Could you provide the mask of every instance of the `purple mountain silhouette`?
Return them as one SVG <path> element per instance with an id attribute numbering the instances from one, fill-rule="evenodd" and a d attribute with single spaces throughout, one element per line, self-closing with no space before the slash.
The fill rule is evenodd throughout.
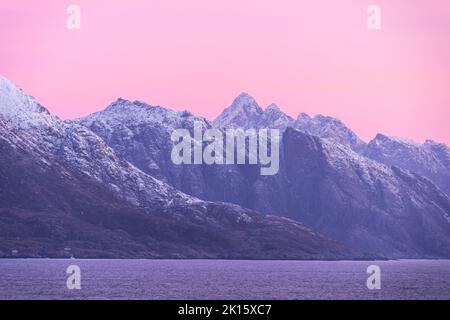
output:
<path id="1" fill-rule="evenodd" d="M 64 122 L 49 114 L 47 110 L 6 79 L 0 77 L 0 257 L 12 256 L 12 250 L 18 250 L 17 255 L 27 257 L 67 257 L 66 247 L 71 247 L 71 253 L 78 257 L 179 258 L 284 259 L 323 259 L 364 258 L 371 257 L 328 238 L 297 222 L 284 218 L 260 214 L 233 204 L 208 202 L 183 193 L 142 171 L 121 157 L 98 136 L 86 127 L 71 121 Z"/>
<path id="2" fill-rule="evenodd" d="M 404 166 L 391 166 L 387 160 L 377 160 L 375 155 L 369 153 L 371 142 L 367 146 L 338 119 L 320 116 L 312 118 L 302 115 L 296 120 L 287 116 L 274 104 L 263 110 L 249 94 L 241 94 L 213 123 L 187 112 L 178 112 L 137 101 L 118 100 L 102 111 L 74 121 L 61 121 L 7 80 L 0 77 L 0 138 L 2 153 L 0 160 L 0 205 L 1 255 L 8 256 L 12 247 L 18 246 L 29 256 L 60 256 L 62 244 L 76 248 L 80 256 L 257 258 L 318 259 L 362 258 L 376 255 L 388 257 L 450 257 L 450 198 L 428 179 Z M 272 176 L 260 176 L 258 165 L 173 165 L 170 156 L 172 145 L 170 134 L 174 129 L 185 128 L 192 132 L 194 121 L 202 121 L 203 127 L 278 128 L 282 131 L 279 174 Z"/>
<path id="3" fill-rule="evenodd" d="M 415 173 L 381 163 L 366 157 L 356 151 L 365 150 L 365 144 L 337 119 L 320 116 L 306 120 L 305 114 L 300 117 L 301 124 L 286 116 L 275 105 L 264 110 L 247 94 L 242 94 L 211 124 L 204 119 L 188 114 L 151 106 L 141 102 L 118 100 L 105 110 L 75 121 L 92 130 L 123 158 L 134 164 L 139 169 L 161 179 L 184 192 L 206 200 L 232 202 L 259 211 L 290 217 L 313 227 L 329 236 L 361 249 L 390 257 L 414 257 L 449 256 L 450 232 L 449 216 L 450 212 L 450 199 L 431 182 Z M 259 167 L 248 165 L 174 165 L 170 159 L 171 144 L 170 137 L 173 128 L 185 128 L 192 131 L 194 121 L 202 121 L 205 127 L 217 126 L 248 128 L 275 127 L 284 130 L 281 148 L 280 173 L 274 176 L 259 176 Z"/>

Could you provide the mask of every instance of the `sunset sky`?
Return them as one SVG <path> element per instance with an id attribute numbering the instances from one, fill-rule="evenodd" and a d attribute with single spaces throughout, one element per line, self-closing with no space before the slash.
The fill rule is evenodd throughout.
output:
<path id="1" fill-rule="evenodd" d="M 192 0 L 124 1 L 76 0 L 70 1 L 43 0 L 39 1 L 0 1 L 0 73 L 34 96 L 53 113 L 64 119 L 78 117 L 103 109 L 118 97 L 146 102 L 179 110 L 186 109 L 212 120 L 241 92 L 248 92 L 264 107 L 275 101 L 288 115 L 295 117 L 301 112 L 339 117 L 364 140 L 368 141 L 378 132 L 423 141 L 428 138 L 450 144 L 450 1 L 446 0 L 310 0 L 306 1 L 292 0 Z M 382 27 L 380 31 L 368 30 L 366 8 L 372 4 L 380 5 L 382 12 Z M 66 26 L 66 9 L 71 3 L 81 7 L 81 30 L 68 30 Z"/>

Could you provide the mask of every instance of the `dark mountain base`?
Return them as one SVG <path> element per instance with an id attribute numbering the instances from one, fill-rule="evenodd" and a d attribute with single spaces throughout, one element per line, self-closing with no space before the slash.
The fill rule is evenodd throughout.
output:
<path id="1" fill-rule="evenodd" d="M 226 259 L 360 259 L 368 257 L 337 242 L 330 240 L 291 220 L 259 214 L 234 205 L 199 201 L 189 204 L 184 203 L 161 207 L 156 204 L 150 209 L 136 207 L 121 199 L 97 181 L 82 173 L 68 169 L 53 159 L 36 155 L 32 152 L 12 145 L 0 138 L 0 257 L 41 257 L 64 258 L 72 256 L 79 258 L 203 258 Z"/>

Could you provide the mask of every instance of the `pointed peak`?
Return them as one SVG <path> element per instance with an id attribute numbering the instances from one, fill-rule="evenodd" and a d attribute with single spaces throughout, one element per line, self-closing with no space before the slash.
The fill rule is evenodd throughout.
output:
<path id="1" fill-rule="evenodd" d="M 254 99 L 251 95 L 246 92 L 242 92 L 235 98 L 238 99 L 251 99 L 255 100 Z"/>
<path id="2" fill-rule="evenodd" d="M 274 103 L 271 103 L 266 109 L 265 111 L 268 112 L 266 111 L 271 111 L 282 112 L 280 108 Z"/>
<path id="3" fill-rule="evenodd" d="M 165 109 L 165 108 L 158 106 L 154 106 L 147 103 L 143 101 L 139 100 L 135 100 L 131 103 L 135 106 L 146 108 L 158 108 Z"/>
<path id="4" fill-rule="evenodd" d="M 21 95 L 25 96 L 25 94 L 21 88 L 8 79 L 0 75 L 0 91 L 5 94 L 13 94 L 17 96 Z"/>
<path id="5" fill-rule="evenodd" d="M 262 108 L 261 108 L 253 97 L 248 94 L 244 92 L 239 95 L 239 96 L 235 98 L 233 102 L 229 107 L 224 110 L 225 113 L 231 112 L 236 113 L 234 112 L 239 112 L 243 111 L 248 114 L 248 113 L 253 114 L 262 114 L 263 112 Z"/>
<path id="6" fill-rule="evenodd" d="M 334 122 L 338 123 L 342 123 L 342 121 L 338 118 L 329 116 L 325 116 L 321 114 L 318 114 L 313 118 L 320 121 Z"/>
<path id="7" fill-rule="evenodd" d="M 5 114 L 7 113 L 14 114 L 18 112 L 26 112 L 41 113 L 49 115 L 50 114 L 48 110 L 36 101 L 34 97 L 28 95 L 18 86 L 11 81 L 4 77 L 0 75 L 0 111 Z"/>
<path id="8" fill-rule="evenodd" d="M 231 106 L 232 107 L 252 107 L 256 109 L 260 109 L 259 105 L 258 104 L 254 98 L 252 96 L 245 92 L 243 92 L 237 96 L 234 100 Z"/>
<path id="9" fill-rule="evenodd" d="M 307 114 L 303 112 L 302 112 L 298 115 L 297 120 L 299 120 L 304 119 L 309 120 L 312 118 Z"/>

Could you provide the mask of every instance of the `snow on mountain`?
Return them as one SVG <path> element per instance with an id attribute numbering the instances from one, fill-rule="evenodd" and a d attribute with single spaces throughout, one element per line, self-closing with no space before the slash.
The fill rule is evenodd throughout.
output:
<path id="1" fill-rule="evenodd" d="M 429 140 L 422 144 L 404 138 L 390 137 L 379 134 L 367 145 L 363 152 L 365 156 L 386 164 L 395 166 L 415 172 L 430 179 L 446 193 L 450 195 L 450 150 L 446 145 Z"/>
<path id="2" fill-rule="evenodd" d="M 96 122 L 100 122 L 111 127 L 123 124 L 133 124 L 138 125 L 144 123 L 153 123 L 164 127 L 169 130 L 173 130 L 180 127 L 186 121 L 191 122 L 196 121 L 203 122 L 206 127 L 211 125 L 203 118 L 193 116 L 189 111 L 175 111 L 157 106 L 153 106 L 140 101 L 130 101 L 120 98 L 119 98 L 104 110 L 90 115 L 81 119 L 75 120 L 89 126 Z"/>
<path id="3" fill-rule="evenodd" d="M 232 204 L 207 202 L 185 194 L 145 173 L 121 157 L 95 133 L 74 121 L 63 122 L 52 116 L 32 98 L 25 95 L 21 90 L 2 78 L 0 97 L 0 196 L 0 258 L 11 255 L 11 247 L 20 248 L 20 253 L 27 257 L 60 257 L 66 254 L 61 248 L 68 243 L 80 257 L 131 257 L 269 259 L 343 259 L 368 257 L 358 251 L 331 240 L 295 221 L 284 218 L 259 214 L 255 212 Z M 151 122 L 160 124 L 160 129 L 175 126 L 193 116 L 186 112 L 176 113 L 136 102 L 132 103 L 120 100 L 96 117 L 105 117 L 105 128 L 113 130 L 120 124 L 127 125 Z M 120 127 L 125 140 L 134 140 L 125 127 Z M 101 123 L 93 121 L 92 125 Z"/>
<path id="4" fill-rule="evenodd" d="M 346 145 L 350 147 L 357 152 L 361 151 L 365 147 L 365 143 L 357 137 L 357 135 L 347 127 L 338 119 L 331 117 L 321 115 L 317 115 L 313 118 L 302 112 L 292 126 L 292 127 L 300 131 L 341 144 Z"/>
<path id="5" fill-rule="evenodd" d="M 158 202 L 162 204 L 169 195 L 174 199 L 184 200 L 190 198 L 148 175 L 142 172 L 128 162 L 118 158 L 113 150 L 99 137 L 86 127 L 71 121 L 64 122 L 49 114 L 47 110 L 37 103 L 34 98 L 28 96 L 20 89 L 6 79 L 1 78 L 0 113 L 9 132 L 17 137 L 27 137 L 25 143 L 31 148 L 45 154 L 51 154 L 59 160 L 76 169 L 104 183 L 112 190 L 116 192 L 129 201 L 145 207 Z"/>
<path id="6" fill-rule="evenodd" d="M 170 158 L 171 147 L 170 134 L 173 125 L 190 130 L 196 117 L 158 107 L 157 109 L 140 103 L 123 100 L 101 112 L 76 120 L 81 124 L 86 125 L 100 136 L 122 157 L 143 171 L 157 176 L 182 191 L 205 200 L 232 202 L 258 211 L 283 215 L 314 226 L 325 233 L 348 244 L 392 257 L 418 257 L 428 255 L 447 256 L 450 252 L 434 246 L 431 240 L 424 246 L 413 239 L 412 232 L 423 237 L 433 230 L 437 237 L 442 237 L 442 243 L 448 242 L 450 224 L 446 220 L 450 210 L 450 201 L 433 184 L 417 175 L 393 168 L 358 154 L 348 146 L 327 138 L 323 139 L 288 127 L 284 132 L 281 146 L 280 173 L 274 176 L 264 177 L 258 175 L 258 166 L 242 165 L 174 165 Z M 254 119 L 252 125 L 259 126 L 266 113 L 269 124 L 274 119 L 281 119 L 279 108 L 273 105 Z M 427 226 L 414 223 L 410 230 L 402 224 L 403 219 L 414 221 L 426 221 Z M 242 102 L 233 112 L 239 113 L 247 104 Z M 325 124 L 336 121 L 325 118 Z M 434 229 L 430 225 L 442 225 Z M 252 106 L 250 110 L 260 110 Z M 167 125 L 159 125 L 161 120 Z"/>
<path id="7" fill-rule="evenodd" d="M 173 144 L 170 137 L 174 129 L 188 129 L 193 137 L 194 122 L 201 122 L 204 128 L 210 128 L 211 124 L 203 118 L 197 117 L 186 111 L 179 112 L 157 106 L 152 106 L 143 102 L 118 99 L 104 110 L 73 121 L 87 127 L 99 136 L 122 158 L 128 161 L 144 172 L 165 182 L 176 180 L 180 180 L 180 184 L 172 183 L 176 188 L 193 195 L 198 196 L 193 190 L 205 190 L 205 186 L 196 186 L 195 182 L 189 181 L 189 177 L 194 177 L 203 174 L 198 166 L 187 166 L 183 178 L 181 167 L 173 164 L 171 160 L 171 151 Z"/>
<path id="8" fill-rule="evenodd" d="M 233 102 L 230 106 L 223 111 L 213 122 L 214 126 L 224 128 L 234 127 L 241 128 L 256 128 L 260 117 L 264 112 L 253 97 L 246 93 L 241 93 Z"/>
<path id="9" fill-rule="evenodd" d="M 185 221 L 190 224 L 202 221 L 206 224 L 201 227 L 222 226 L 218 212 L 226 212 L 241 222 L 252 222 L 261 217 L 237 206 L 203 201 L 195 197 L 211 201 L 228 201 L 259 211 L 287 216 L 310 225 L 329 236 L 361 249 L 392 257 L 450 257 L 450 199 L 428 180 L 414 173 L 384 164 L 355 152 L 361 148 L 361 141 L 337 119 L 320 116 L 312 118 L 302 114 L 295 122 L 273 104 L 263 111 L 253 98 L 243 93 L 213 124 L 225 127 L 236 126 L 250 127 L 271 126 L 282 128 L 289 123 L 284 131 L 281 145 L 280 172 L 274 176 L 259 176 L 258 166 L 216 165 L 174 165 L 170 158 L 171 147 L 170 134 L 173 129 L 180 128 L 191 130 L 195 121 L 203 121 L 205 127 L 211 127 L 210 122 L 186 112 L 178 112 L 136 101 L 118 100 L 102 111 L 80 119 L 63 122 L 51 115 L 10 83 L 2 83 L 0 114 L 0 142 L 5 141 L 16 148 L 31 150 L 42 163 L 51 162 L 53 158 L 70 168 L 93 178 L 130 204 L 145 208 L 155 208 L 194 219 Z M 441 166 L 445 166 L 448 158 L 448 147 L 429 141 L 422 146 L 428 157 L 431 152 Z M 282 229 L 296 226 L 292 221 L 286 226 L 280 219 L 269 223 L 265 220 L 268 234 L 272 233 L 270 226 L 282 224 Z M 420 146 L 393 138 L 393 142 L 415 151 Z M 431 160 L 421 155 L 419 163 L 423 164 Z M 390 154 L 395 154 L 394 150 L 380 148 Z M 383 145 L 381 135 L 375 145 Z M 299 126 L 300 130 L 292 129 L 290 125 Z"/>
<path id="10" fill-rule="evenodd" d="M 347 127 L 338 119 L 321 115 L 318 115 L 312 118 L 305 113 L 301 113 L 296 120 L 285 114 L 281 110 L 276 104 L 272 104 L 264 110 L 259 106 L 255 99 L 245 93 L 241 93 L 233 102 L 230 107 L 226 108 L 213 122 L 214 126 L 224 128 L 229 128 L 229 127 L 246 129 L 253 128 L 257 129 L 262 128 L 273 128 L 278 129 L 283 132 L 286 128 L 291 127 L 309 134 L 351 147 L 355 151 L 359 152 L 364 149 L 365 143 L 352 131 Z"/>
<path id="11" fill-rule="evenodd" d="M 294 119 L 282 112 L 280 108 L 275 104 L 273 103 L 264 110 L 259 106 L 255 99 L 246 93 L 242 93 L 235 99 L 231 105 L 227 108 L 212 122 L 215 127 L 226 128 L 237 128 L 250 129 L 271 128 L 283 130 L 292 123 Z"/>

